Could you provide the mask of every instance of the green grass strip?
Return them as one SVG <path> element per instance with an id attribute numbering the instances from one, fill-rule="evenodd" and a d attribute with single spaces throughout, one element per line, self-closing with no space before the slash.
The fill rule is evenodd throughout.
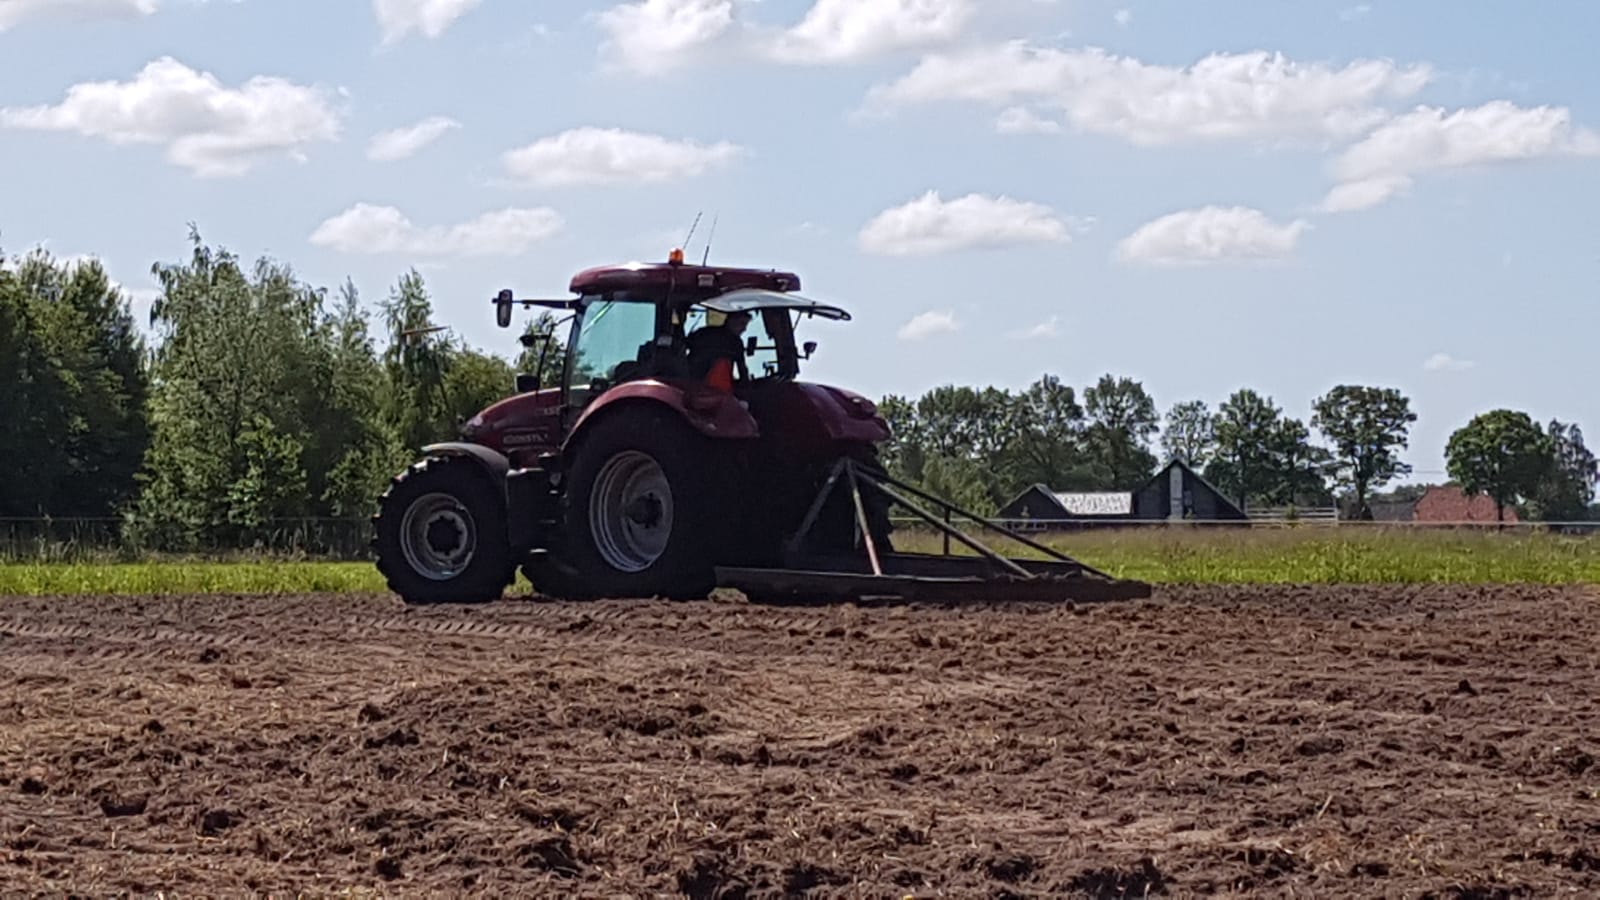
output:
<path id="1" fill-rule="evenodd" d="M 1161 584 L 1349 583 L 1548 584 L 1600 584 L 1600 536 L 1580 537 L 1480 530 L 1454 531 L 1369 527 L 1236 530 L 1198 527 L 1172 529 L 1150 528 L 1049 535 L 1035 540 L 1113 575 Z M 943 538 L 930 530 L 897 534 L 897 547 L 922 552 L 941 552 Z M 1043 559 L 1042 554 L 1010 541 L 993 541 L 983 534 L 978 537 L 1008 555 Z M 953 552 L 969 552 L 955 544 Z"/>
<path id="2" fill-rule="evenodd" d="M 1043 542 L 1115 576 L 1163 584 L 1351 583 L 1544 584 L 1600 584 L 1600 537 L 1568 537 L 1545 534 L 1357 528 L 1340 529 L 1224 530 L 1182 528 L 1087 532 L 1044 537 Z M 0 595 L 39 595 L 275 594 L 320 592 L 383 593 L 388 590 L 371 562 L 199 561 L 44 563 L 10 562 L 0 564 Z M 903 531 L 896 535 L 896 546 L 913 552 L 941 552 L 943 539 L 933 532 Z M 1003 552 L 1020 557 L 1040 556 L 1022 545 L 985 541 Z M 527 585 L 519 580 L 512 593 L 526 593 Z"/>
<path id="3" fill-rule="evenodd" d="M 356 593 L 387 590 L 380 575 L 370 563 L 270 562 L 177 562 L 109 564 L 92 563 L 0 564 L 0 595 L 21 596 L 65 595 L 70 596 L 142 595 L 172 594 L 249 595 L 324 592 Z"/>

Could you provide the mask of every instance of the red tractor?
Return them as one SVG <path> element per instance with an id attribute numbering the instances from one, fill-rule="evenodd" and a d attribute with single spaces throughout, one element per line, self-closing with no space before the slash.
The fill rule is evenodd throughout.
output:
<path id="1" fill-rule="evenodd" d="M 514 306 L 540 307 L 570 314 L 558 384 L 541 384 L 537 373 L 518 375 L 517 393 L 486 408 L 461 427 L 461 441 L 422 447 L 423 458 L 393 479 L 374 515 L 376 562 L 391 589 L 409 603 L 484 602 L 500 598 L 520 568 L 539 594 L 554 598 L 644 597 L 697 598 L 720 586 L 737 587 L 753 598 L 974 595 L 981 586 L 1003 583 L 1013 595 L 1093 599 L 1148 595 L 1148 586 L 1119 581 L 889 477 L 879 462 L 879 446 L 891 433 L 872 401 L 848 390 L 799 380 L 800 363 L 815 351 L 815 342 L 796 343 L 796 327 L 809 317 L 849 320 L 847 311 L 800 296 L 797 274 L 767 270 L 686 265 L 677 249 L 666 263 L 611 266 L 582 271 L 571 280 L 572 299 L 527 300 L 503 290 L 495 300 L 499 326 L 509 327 Z M 896 502 L 978 554 L 966 557 L 896 553 L 891 545 L 890 508 Z M 1014 560 L 1001 556 L 948 524 L 953 510 L 1052 555 L 1053 561 Z M 946 508 L 941 519 L 907 494 Z"/>

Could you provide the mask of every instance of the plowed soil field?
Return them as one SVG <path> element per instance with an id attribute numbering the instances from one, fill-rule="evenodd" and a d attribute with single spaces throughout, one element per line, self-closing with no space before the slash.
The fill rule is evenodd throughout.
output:
<path id="1" fill-rule="evenodd" d="M 623 602 L 408 609 L 386 595 L 0 601 L 0 893 L 333 894 L 347 892 L 569 897 L 872 897 L 1271 896 L 1502 897 L 1600 893 L 1600 598 L 1589 588 L 1258 588 L 1162 589 L 1152 601 L 1098 606 L 767 608 L 734 597 L 693 604 Z"/>

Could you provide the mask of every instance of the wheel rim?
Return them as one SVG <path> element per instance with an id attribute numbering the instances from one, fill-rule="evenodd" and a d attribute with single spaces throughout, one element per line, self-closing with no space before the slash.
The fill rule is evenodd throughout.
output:
<path id="1" fill-rule="evenodd" d="M 469 511 L 454 497 L 441 493 L 430 493 L 419 498 L 408 507 L 402 520 L 400 532 L 401 550 L 408 564 L 420 575 L 433 581 L 445 581 L 459 576 L 466 570 L 475 555 L 476 539 L 475 522 Z"/>
<path id="2" fill-rule="evenodd" d="M 672 532 L 673 502 L 669 483 L 659 464 L 649 455 L 635 451 L 626 451 L 611 458 L 600 471 L 590 496 L 589 511 L 590 526 L 598 553 L 607 564 L 620 571 L 632 573 L 643 571 L 655 563 L 665 551 Z"/>

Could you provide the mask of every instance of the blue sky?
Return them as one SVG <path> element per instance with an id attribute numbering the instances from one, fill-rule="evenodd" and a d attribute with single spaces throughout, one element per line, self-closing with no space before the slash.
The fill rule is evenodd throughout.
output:
<path id="1" fill-rule="evenodd" d="M 811 326 L 822 346 L 807 375 L 881 396 L 950 382 L 1022 387 L 1047 371 L 1081 387 L 1105 372 L 1141 378 L 1161 407 L 1254 386 L 1303 419 L 1315 396 L 1341 381 L 1399 386 L 1420 414 L 1409 455 L 1420 479 L 1441 478 L 1444 441 L 1475 412 L 1503 405 L 1600 429 L 1596 335 L 1600 333 L 1600 90 L 1591 56 L 1600 10 L 1593 2 L 1522 4 L 1033 0 L 670 0 L 530 3 L 498 0 L 0 0 L 0 246 L 13 255 L 42 244 L 59 256 L 95 255 L 146 307 L 152 263 L 183 258 L 188 224 L 247 258 L 271 254 L 332 291 L 348 276 L 374 302 L 412 265 L 426 275 L 440 320 L 476 346 L 510 355 L 512 336 L 495 328 L 488 300 L 498 289 L 561 297 L 572 272 L 594 264 L 664 257 L 704 212 L 688 254 L 697 260 L 716 216 L 712 261 L 798 270 L 809 294 L 847 305 L 856 321 Z"/>

